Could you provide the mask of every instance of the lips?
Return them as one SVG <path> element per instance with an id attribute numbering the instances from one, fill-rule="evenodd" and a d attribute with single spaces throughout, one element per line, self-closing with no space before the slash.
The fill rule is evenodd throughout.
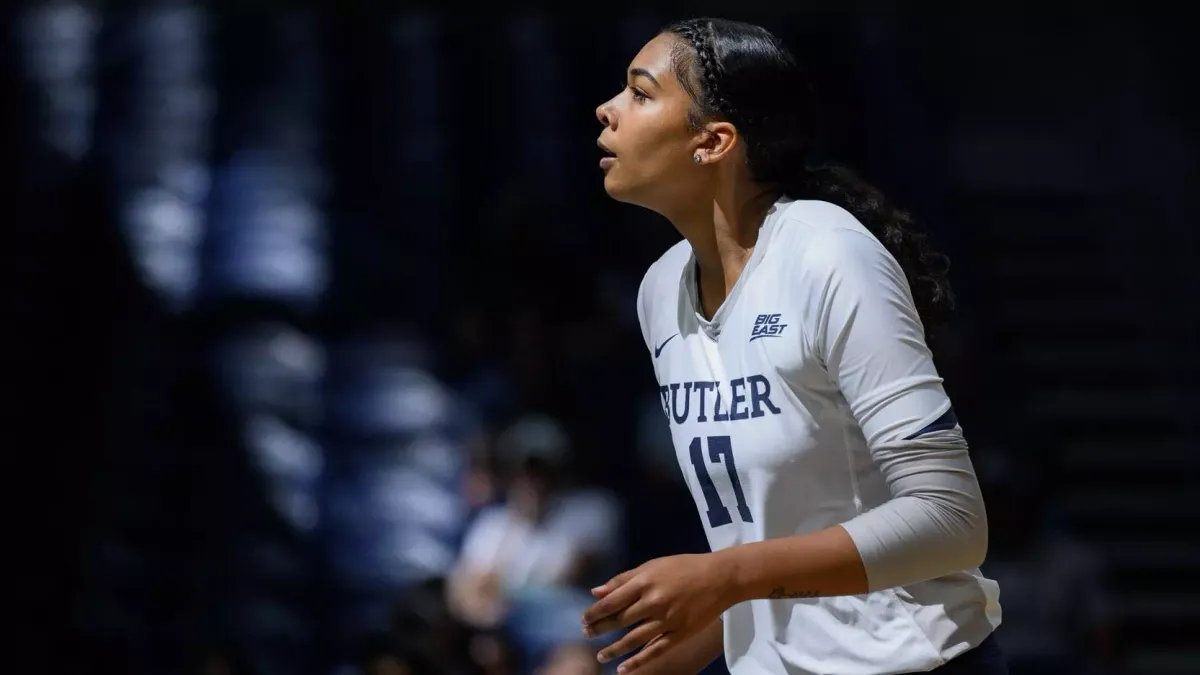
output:
<path id="1" fill-rule="evenodd" d="M 597 139 L 597 147 L 606 155 L 600 159 L 599 165 L 602 170 L 606 171 L 616 162 L 616 154 L 601 142 Z"/>

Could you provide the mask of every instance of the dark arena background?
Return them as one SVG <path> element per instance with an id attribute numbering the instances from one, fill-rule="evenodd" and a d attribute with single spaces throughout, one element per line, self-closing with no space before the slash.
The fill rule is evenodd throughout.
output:
<path id="1" fill-rule="evenodd" d="M 6 421 L 10 565 L 9 613 L 31 634 L 9 650 L 13 672 L 135 675 L 588 674 L 601 672 L 578 629 L 589 583 L 654 556 L 707 548 L 670 445 L 633 306 L 640 274 L 678 235 L 661 219 L 606 199 L 597 166 L 595 106 L 615 92 L 629 58 L 676 12 L 608 5 L 541 11 L 413 11 L 361 4 L 210 6 L 165 0 L 117 3 L 46 0 L 6 9 L 4 153 L 12 205 L 3 219 Z M 992 539 L 985 571 L 1001 582 L 1005 621 L 999 633 L 1016 675 L 1193 675 L 1200 672 L 1200 500 L 1197 148 L 1192 35 L 1182 17 L 979 15 L 935 18 L 825 12 L 741 13 L 705 6 L 707 13 L 758 21 L 779 32 L 817 75 L 831 151 L 913 210 L 952 259 L 960 311 L 934 346 L 988 497 Z M 483 506 L 505 501 L 576 505 L 562 532 L 495 531 L 470 533 Z M 505 588 L 477 570 L 533 546 L 590 563 Z"/>

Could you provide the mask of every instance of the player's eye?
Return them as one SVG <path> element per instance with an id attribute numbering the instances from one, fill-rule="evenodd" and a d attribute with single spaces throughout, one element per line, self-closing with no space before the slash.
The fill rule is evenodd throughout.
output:
<path id="1" fill-rule="evenodd" d="M 639 103 L 644 103 L 648 98 L 645 93 L 633 85 L 626 82 L 622 82 L 618 85 L 620 89 L 628 89 L 634 100 Z"/>

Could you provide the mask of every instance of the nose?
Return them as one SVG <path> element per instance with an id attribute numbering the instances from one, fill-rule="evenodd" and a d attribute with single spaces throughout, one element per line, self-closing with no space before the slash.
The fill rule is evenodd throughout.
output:
<path id="1" fill-rule="evenodd" d="M 615 127 L 615 118 L 610 100 L 603 103 L 596 108 L 596 116 L 598 120 L 603 126 L 610 127 Z"/>

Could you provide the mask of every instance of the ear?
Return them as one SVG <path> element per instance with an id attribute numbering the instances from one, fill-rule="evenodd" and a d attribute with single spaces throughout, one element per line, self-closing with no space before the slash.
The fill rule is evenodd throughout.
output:
<path id="1" fill-rule="evenodd" d="M 740 139 L 736 129 L 731 123 L 723 121 L 709 122 L 701 132 L 701 138 L 696 150 L 695 154 L 701 158 L 699 163 L 706 164 L 716 162 L 728 155 L 739 145 Z"/>

